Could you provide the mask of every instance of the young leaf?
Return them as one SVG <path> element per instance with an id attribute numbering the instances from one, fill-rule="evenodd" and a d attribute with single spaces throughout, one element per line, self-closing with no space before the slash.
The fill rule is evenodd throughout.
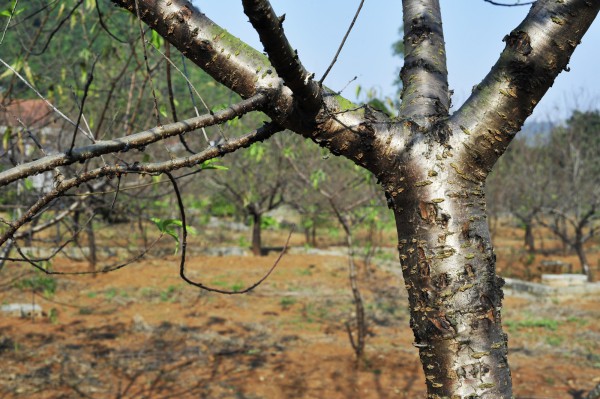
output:
<path id="1" fill-rule="evenodd" d="M 229 168 L 225 166 L 216 164 L 219 161 L 216 159 L 210 159 L 206 161 L 199 165 L 202 170 L 210 169 L 221 170 L 229 170 Z"/>
<path id="2" fill-rule="evenodd" d="M 175 254 L 178 252 L 180 243 L 179 238 L 179 234 L 173 227 L 182 227 L 184 223 L 180 220 L 176 219 L 163 219 L 151 217 L 150 220 L 155 223 L 155 224 L 161 233 L 170 235 L 174 239 L 176 243 Z M 187 232 L 191 234 L 197 234 L 196 229 L 190 226 L 186 226 Z"/>

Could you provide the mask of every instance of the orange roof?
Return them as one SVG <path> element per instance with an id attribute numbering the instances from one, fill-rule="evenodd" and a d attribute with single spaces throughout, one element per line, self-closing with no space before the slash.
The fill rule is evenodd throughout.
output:
<path id="1" fill-rule="evenodd" d="M 29 100 L 16 100 L 3 104 L 0 101 L 0 126 L 12 126 L 16 127 L 21 126 L 17 119 L 20 119 L 23 124 L 29 128 L 40 128 L 48 125 L 53 122 L 52 116 L 53 112 L 43 100 L 39 99 L 31 99 Z"/>

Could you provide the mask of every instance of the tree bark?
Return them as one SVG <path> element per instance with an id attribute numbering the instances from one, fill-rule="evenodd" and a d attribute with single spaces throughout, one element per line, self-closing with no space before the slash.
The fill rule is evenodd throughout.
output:
<path id="1" fill-rule="evenodd" d="M 480 397 L 510 398 L 512 394 L 511 382 L 507 359 L 507 336 L 502 332 L 500 314 L 503 280 L 495 275 L 495 256 L 492 250 L 485 210 L 483 183 L 457 166 L 462 164 L 459 153 L 454 154 L 442 145 L 424 140 L 408 150 L 412 156 L 394 168 L 401 173 L 389 181 L 384 182 L 396 220 L 401 267 L 408 292 L 411 312 L 411 324 L 415 337 L 414 345 L 418 348 L 426 377 L 429 398 L 476 396 Z"/>

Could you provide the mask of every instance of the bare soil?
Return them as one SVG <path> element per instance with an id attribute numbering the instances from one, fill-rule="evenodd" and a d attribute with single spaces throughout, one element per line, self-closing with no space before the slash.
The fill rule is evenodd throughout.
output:
<path id="1" fill-rule="evenodd" d="M 272 275 L 260 287 L 245 295 L 225 295 L 206 292 L 185 283 L 179 277 L 179 259 L 174 256 L 146 259 L 111 273 L 93 276 L 59 276 L 54 295 L 34 291 L 14 282 L 39 277 L 25 264 L 7 264 L 0 277 L 0 302 L 5 303 L 37 303 L 45 309 L 43 317 L 0 317 L 0 398 L 406 398 L 425 397 L 424 378 L 410 331 L 406 295 L 396 267 L 374 267 L 368 272 L 361 268 L 361 289 L 366 302 L 369 330 L 365 358 L 357 362 L 350 344 L 346 324 L 352 326 L 353 306 L 348 280 L 347 260 L 344 256 L 285 255 Z M 600 380 L 600 296 L 565 301 L 509 297 L 504 300 L 503 318 L 509 337 L 510 359 L 516 398 L 580 398 Z M 219 289 L 240 290 L 258 280 L 275 261 L 275 254 L 264 257 L 192 257 L 187 261 L 188 277 Z M 505 275 L 522 276 L 545 256 L 537 255 L 535 261 L 519 261 L 520 231 L 508 229 L 499 232 L 499 268 Z M 86 269 L 86 263 L 59 258 L 52 263 L 55 270 L 72 271 Z M 571 255 L 547 255 L 569 260 Z M 591 259 L 596 265 L 599 259 L 595 251 Z"/>

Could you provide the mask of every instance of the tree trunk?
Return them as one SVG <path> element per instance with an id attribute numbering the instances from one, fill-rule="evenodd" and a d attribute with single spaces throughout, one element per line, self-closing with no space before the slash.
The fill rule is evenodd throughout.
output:
<path id="1" fill-rule="evenodd" d="M 524 221 L 525 225 L 525 229 L 524 244 L 527 251 L 531 253 L 535 252 L 535 240 L 533 232 L 532 223 L 531 219 L 526 221 Z"/>
<path id="2" fill-rule="evenodd" d="M 93 221 L 91 218 L 86 225 L 86 233 L 88 241 L 88 255 L 89 271 L 94 272 L 96 271 L 97 259 L 97 250 L 96 246 L 95 235 L 93 227 Z M 93 274 L 93 277 L 97 277 L 97 274 Z"/>
<path id="3" fill-rule="evenodd" d="M 251 214 L 253 219 L 252 236 L 252 253 L 256 256 L 262 256 L 261 230 L 261 223 L 262 215 L 256 212 Z"/>
<path id="4" fill-rule="evenodd" d="M 593 278 L 590 266 L 589 265 L 586 254 L 585 255 L 584 245 L 581 239 L 581 235 L 579 231 L 576 234 L 575 242 L 573 247 L 578 257 L 581 267 L 581 272 L 587 276 L 589 282 L 592 282 Z"/>
<path id="5" fill-rule="evenodd" d="M 495 274 L 495 257 L 490 242 L 482 184 L 457 180 L 455 174 L 432 172 L 428 175 L 406 178 L 390 190 L 403 191 L 404 196 L 391 197 L 398 233 L 400 262 L 409 298 L 411 313 L 410 323 L 415 337 L 414 346 L 418 347 L 428 387 L 428 398 L 453 397 L 460 398 L 473 397 L 509 398 L 513 395 L 507 357 L 507 336 L 502 332 L 500 315 L 503 280 Z M 440 172 L 447 169 L 442 166 Z"/>

